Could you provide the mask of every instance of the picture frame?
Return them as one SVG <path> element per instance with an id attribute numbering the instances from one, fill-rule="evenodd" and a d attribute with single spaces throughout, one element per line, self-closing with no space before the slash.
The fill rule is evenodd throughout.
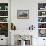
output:
<path id="1" fill-rule="evenodd" d="M 29 10 L 17 10 L 17 19 L 29 19 Z"/>

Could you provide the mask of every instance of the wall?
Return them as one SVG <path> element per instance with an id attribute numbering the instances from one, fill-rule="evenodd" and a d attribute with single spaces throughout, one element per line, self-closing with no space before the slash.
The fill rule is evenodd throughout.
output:
<path id="1" fill-rule="evenodd" d="M 35 1 L 27 0 L 14 0 L 16 1 L 12 1 L 11 4 L 11 13 L 12 17 L 11 18 L 12 21 L 10 22 L 14 22 L 15 26 L 16 24 L 16 29 L 19 30 L 28 30 L 29 28 L 29 26 L 33 25 L 31 24 L 35 25 L 36 28 L 37 23 L 36 25 L 37 21 L 37 1 L 35 4 Z M 29 10 L 29 19 L 17 19 L 17 10 Z M 32 2 L 33 2 L 33 3 L 32 4 Z"/>
<path id="2" fill-rule="evenodd" d="M 16 29 L 18 29 L 16 30 L 17 31 L 17 30 L 24 30 L 25 31 L 25 30 L 28 30 L 29 26 L 30 26 L 33 24 L 35 26 L 35 32 L 36 32 L 36 35 L 35 36 L 37 36 L 37 33 L 38 31 L 37 31 L 37 27 L 39 27 L 37 26 L 37 9 L 38 9 L 37 0 L 35 0 L 33 1 L 33 0 L 11 0 L 11 22 L 13 22 L 16 25 Z M 17 10 L 25 10 L 26 9 L 26 10 L 29 10 L 29 19 L 17 19 Z M 35 42 L 33 42 L 33 44 L 37 44 L 37 42 L 35 43 Z M 37 40 L 33 39 L 33 41 L 37 41 Z M 19 31 L 20 32 L 20 31 Z M 22 31 L 21 31 L 22 32 Z M 35 33 L 34 34 L 35 34 Z"/>
<path id="3" fill-rule="evenodd" d="M 37 27 L 38 27 L 38 18 L 37 17 L 38 17 L 38 3 L 45 3 L 46 2 L 46 0 L 11 0 L 11 22 L 14 23 L 14 25 L 16 25 L 16 29 L 18 29 L 16 30 L 17 31 L 17 30 L 28 30 L 29 26 L 33 24 L 35 26 L 35 31 L 34 32 L 36 32 L 36 34 L 33 33 L 34 35 L 33 36 L 34 36 L 34 38 L 32 39 L 33 40 L 33 46 L 40 46 L 39 44 L 43 44 L 43 46 L 45 45 L 43 44 L 43 38 L 38 38 L 38 30 L 37 30 Z M 27 10 L 27 9 L 29 10 L 29 19 L 17 19 L 17 10 L 25 10 L 25 9 Z M 35 37 L 36 35 L 37 37 Z M 38 44 L 38 43 L 40 43 Z"/>

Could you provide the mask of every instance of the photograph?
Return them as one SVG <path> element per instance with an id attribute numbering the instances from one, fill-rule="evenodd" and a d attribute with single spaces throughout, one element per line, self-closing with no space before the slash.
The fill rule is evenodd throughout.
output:
<path id="1" fill-rule="evenodd" d="M 17 10 L 17 19 L 29 19 L 29 10 Z"/>

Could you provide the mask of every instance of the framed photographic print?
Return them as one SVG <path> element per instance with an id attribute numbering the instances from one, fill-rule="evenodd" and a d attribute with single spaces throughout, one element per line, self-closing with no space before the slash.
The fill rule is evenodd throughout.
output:
<path id="1" fill-rule="evenodd" d="M 17 19 L 29 19 L 29 10 L 17 10 Z"/>

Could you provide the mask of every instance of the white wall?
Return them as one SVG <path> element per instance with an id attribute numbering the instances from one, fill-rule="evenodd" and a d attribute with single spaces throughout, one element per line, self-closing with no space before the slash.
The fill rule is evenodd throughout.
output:
<path id="1" fill-rule="evenodd" d="M 17 30 L 25 30 L 29 29 L 29 25 L 30 26 L 33 24 L 36 28 L 37 30 L 38 24 L 37 26 L 38 20 L 37 18 L 38 14 L 38 3 L 41 3 L 39 2 L 44 3 L 46 2 L 46 0 L 11 0 L 11 22 L 15 24 Z M 29 19 L 17 19 L 17 10 L 29 10 Z"/>
<path id="2" fill-rule="evenodd" d="M 37 33 L 36 34 L 32 33 L 35 34 L 32 36 L 39 36 L 38 35 L 38 29 L 37 31 L 38 23 L 38 17 L 37 19 L 38 15 L 38 3 L 45 3 L 46 1 L 46 0 L 11 0 L 11 22 L 15 24 L 13 25 L 15 25 L 17 30 L 15 31 L 20 30 L 28 30 L 28 27 L 33 24 L 35 27 L 35 31 L 33 31 Z M 17 10 L 29 10 L 29 19 L 17 19 Z M 41 38 L 35 37 L 37 38 L 34 37 L 33 40 L 33 46 L 41 46 L 37 43 L 42 43 L 43 45 L 43 39 Z M 41 41 L 41 39 L 42 39 L 42 40 Z"/>
<path id="3" fill-rule="evenodd" d="M 19 30 L 26 30 L 30 28 L 28 27 L 32 25 L 32 24 L 36 26 L 37 24 L 36 25 L 37 21 L 37 2 L 29 0 L 13 0 L 15 1 L 12 0 L 11 5 L 11 13 L 12 17 L 11 18 L 12 22 L 16 25 L 16 29 Z M 29 10 L 29 19 L 17 19 L 17 10 Z M 33 2 L 33 3 L 32 4 L 32 2 Z"/>

